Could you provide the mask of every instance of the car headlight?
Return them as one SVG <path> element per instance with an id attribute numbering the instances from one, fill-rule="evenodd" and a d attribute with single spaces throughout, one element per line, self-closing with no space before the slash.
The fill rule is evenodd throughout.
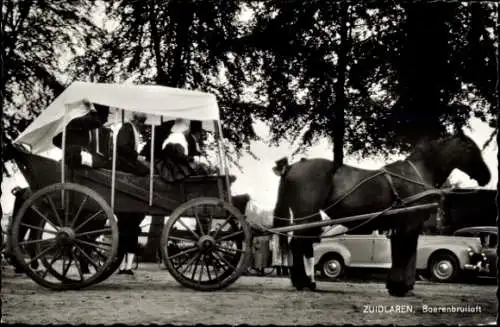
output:
<path id="1" fill-rule="evenodd" d="M 475 253 L 471 247 L 468 247 L 467 250 L 467 252 L 469 256 L 473 256 Z"/>

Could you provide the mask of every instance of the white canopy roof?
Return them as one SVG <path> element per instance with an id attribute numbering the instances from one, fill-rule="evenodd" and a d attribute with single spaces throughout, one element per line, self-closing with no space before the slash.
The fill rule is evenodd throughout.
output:
<path id="1" fill-rule="evenodd" d="M 213 130 L 212 121 L 220 119 L 218 106 L 215 95 L 207 93 L 154 85 L 137 85 L 76 82 L 71 85 L 50 104 L 22 133 L 14 142 L 29 145 L 34 153 L 42 152 L 52 147 L 52 138 L 63 131 L 64 127 L 65 115 L 67 124 L 73 119 L 84 115 L 89 111 L 82 105 L 82 101 L 86 100 L 92 103 L 113 107 L 129 111 L 141 112 L 150 115 L 164 117 L 166 121 L 178 118 L 203 121 L 203 128 Z"/>

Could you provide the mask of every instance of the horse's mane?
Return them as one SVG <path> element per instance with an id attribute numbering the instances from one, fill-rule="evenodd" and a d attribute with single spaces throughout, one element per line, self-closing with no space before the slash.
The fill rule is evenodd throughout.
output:
<path id="1" fill-rule="evenodd" d="M 453 136 L 445 136 L 445 137 L 437 139 L 426 141 L 422 141 L 418 142 L 413 150 L 408 157 L 408 159 L 412 159 L 416 160 L 421 159 L 432 162 L 439 159 L 439 155 L 442 150 L 443 143 L 449 141 Z"/>

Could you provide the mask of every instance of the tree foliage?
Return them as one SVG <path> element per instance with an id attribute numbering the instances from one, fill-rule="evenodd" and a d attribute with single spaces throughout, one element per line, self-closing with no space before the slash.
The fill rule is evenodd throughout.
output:
<path id="1" fill-rule="evenodd" d="M 275 143 L 286 137 L 293 139 L 302 136 L 303 144 L 307 145 L 321 137 L 335 136 L 335 107 L 343 90 L 345 94 L 344 113 L 347 121 L 344 146 L 348 153 L 374 154 L 408 150 L 421 139 L 439 136 L 451 126 L 464 126 L 472 113 L 484 120 L 491 118 L 487 114 L 494 97 L 494 46 L 493 35 L 487 31 L 493 27 L 493 9 L 489 4 L 403 2 L 402 6 L 384 2 L 349 3 L 349 32 L 351 36 L 344 88 L 335 88 L 335 83 L 343 76 L 341 59 L 342 3 L 315 1 L 302 2 L 254 1 L 253 5 L 256 15 L 253 32 L 245 38 L 246 52 L 252 59 L 255 72 L 259 68 L 262 76 L 257 89 L 265 107 L 259 111 L 259 117 L 269 122 Z"/>
<path id="2" fill-rule="evenodd" d="M 2 132 L 4 141 L 9 142 L 19 134 L 40 111 L 47 103 L 64 90 L 65 68 L 63 63 L 71 54 L 84 49 L 88 38 L 92 38 L 97 31 L 92 21 L 88 18 L 93 7 L 93 2 L 84 0 L 72 1 L 56 1 L 36 0 L 30 1 L 12 0 L 0 1 L 1 7 L 1 15 L 0 20 L 2 36 L 0 50 L 2 54 L 3 73 L 0 83 L 0 90 L 2 94 Z"/>

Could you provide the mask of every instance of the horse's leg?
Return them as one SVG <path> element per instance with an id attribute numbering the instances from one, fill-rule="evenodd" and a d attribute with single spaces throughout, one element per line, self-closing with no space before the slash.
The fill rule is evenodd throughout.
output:
<path id="1" fill-rule="evenodd" d="M 300 244 L 297 238 L 293 237 L 290 243 L 290 247 L 292 254 L 292 265 L 290 271 L 290 278 L 293 286 L 298 290 L 302 290 L 305 286 L 304 284 L 305 272 L 303 264 L 303 258 L 302 254 L 300 250 Z"/>
<path id="2" fill-rule="evenodd" d="M 303 256 L 303 261 L 305 270 L 305 274 L 307 278 L 307 286 L 312 290 L 316 290 L 315 275 L 314 259 L 313 244 L 313 240 L 307 239 L 302 242 L 303 244 L 302 248 Z"/>
<path id="3" fill-rule="evenodd" d="M 391 243 L 392 265 L 387 279 L 386 286 L 391 296 L 405 296 L 408 291 L 412 290 L 416 281 L 416 260 L 419 229 L 414 229 L 407 231 L 396 229 L 391 236 Z"/>
<path id="4" fill-rule="evenodd" d="M 311 287 L 311 280 L 307 273 L 305 263 L 304 265 L 304 260 L 306 257 L 308 242 L 298 238 L 293 238 L 291 244 L 291 248 L 293 257 L 293 261 L 292 266 L 290 273 L 292 284 L 297 290 L 301 290 L 306 287 Z M 309 252 L 312 253 L 312 248 L 311 248 Z M 312 242 L 310 245 L 312 246 Z"/>

